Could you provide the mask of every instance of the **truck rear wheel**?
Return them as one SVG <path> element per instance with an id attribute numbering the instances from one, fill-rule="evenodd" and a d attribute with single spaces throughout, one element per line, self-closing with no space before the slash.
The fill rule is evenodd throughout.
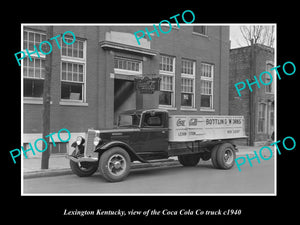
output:
<path id="1" fill-rule="evenodd" d="M 70 161 L 70 167 L 73 173 L 80 177 L 87 177 L 92 175 L 96 172 L 98 168 L 98 164 L 97 163 L 87 162 L 78 162 L 78 163 L 71 160 Z M 75 149 L 72 154 L 72 156 L 75 156 Z"/>
<path id="2" fill-rule="evenodd" d="M 219 144 L 215 157 L 214 155 L 214 160 L 217 165 L 219 169 L 229 169 L 233 167 L 235 161 L 236 155 L 233 145 L 230 143 L 224 143 L 220 145 Z M 212 157 L 213 159 L 213 156 Z M 214 165 L 214 162 L 213 163 Z"/>
<path id="3" fill-rule="evenodd" d="M 190 154 L 186 155 L 179 155 L 178 157 L 178 161 L 184 166 L 196 166 L 198 164 L 200 159 L 200 155 L 198 154 Z"/>
<path id="4" fill-rule="evenodd" d="M 100 171 L 102 175 L 107 181 L 114 182 L 118 182 L 124 179 L 129 174 L 131 161 L 130 158 L 129 154 L 122 148 L 118 147 L 113 147 L 102 154 L 100 158 L 99 165 Z"/>
<path id="5" fill-rule="evenodd" d="M 220 167 L 217 161 L 217 153 L 220 145 L 216 145 L 212 148 L 211 153 L 211 160 L 214 168 L 219 169 Z"/>

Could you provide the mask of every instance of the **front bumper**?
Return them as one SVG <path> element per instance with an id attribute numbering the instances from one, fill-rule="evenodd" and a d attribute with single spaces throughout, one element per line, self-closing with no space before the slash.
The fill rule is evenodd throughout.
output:
<path id="1" fill-rule="evenodd" d="M 77 163 L 80 162 L 97 162 L 98 160 L 98 158 L 92 157 L 79 157 L 77 158 L 71 155 L 66 155 L 65 157 L 70 160 L 72 160 L 72 161 Z"/>

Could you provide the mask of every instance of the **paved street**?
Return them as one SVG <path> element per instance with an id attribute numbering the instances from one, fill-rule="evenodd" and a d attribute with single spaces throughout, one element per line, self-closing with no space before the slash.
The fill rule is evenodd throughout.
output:
<path id="1" fill-rule="evenodd" d="M 273 158 L 267 161 L 262 160 L 259 165 L 256 160 L 252 160 L 253 167 L 249 166 L 248 162 L 241 166 L 242 171 L 240 173 L 236 166 L 229 170 L 218 170 L 213 168 L 210 161 L 205 162 L 201 161 L 197 167 L 187 167 L 177 166 L 153 169 L 154 168 L 132 170 L 127 179 L 122 182 L 114 183 L 109 183 L 104 180 L 99 173 L 95 173 L 93 176 L 81 178 L 74 175 L 68 175 L 60 176 L 25 179 L 23 184 L 24 194 L 35 194 L 33 193 L 45 194 L 112 194 L 116 193 L 123 194 L 210 194 L 214 193 L 219 194 L 260 194 L 274 194 L 274 162 Z"/>

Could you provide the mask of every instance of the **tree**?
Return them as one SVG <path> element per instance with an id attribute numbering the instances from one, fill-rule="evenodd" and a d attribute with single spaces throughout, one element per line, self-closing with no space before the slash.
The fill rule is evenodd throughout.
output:
<path id="1" fill-rule="evenodd" d="M 253 25 L 249 26 L 240 26 L 240 30 L 244 40 L 249 47 L 251 44 L 251 40 L 253 40 L 253 44 L 262 44 L 270 47 L 274 47 L 275 37 L 275 26 L 273 25 L 264 26 L 260 25 Z"/>

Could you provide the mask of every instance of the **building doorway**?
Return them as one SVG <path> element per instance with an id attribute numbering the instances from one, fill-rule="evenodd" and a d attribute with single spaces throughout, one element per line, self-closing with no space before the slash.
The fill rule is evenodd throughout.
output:
<path id="1" fill-rule="evenodd" d="M 134 81 L 121 79 L 115 79 L 114 82 L 114 125 L 117 125 L 118 118 L 118 114 L 123 111 L 125 111 L 131 109 L 136 109 L 136 92 L 134 86 Z"/>

